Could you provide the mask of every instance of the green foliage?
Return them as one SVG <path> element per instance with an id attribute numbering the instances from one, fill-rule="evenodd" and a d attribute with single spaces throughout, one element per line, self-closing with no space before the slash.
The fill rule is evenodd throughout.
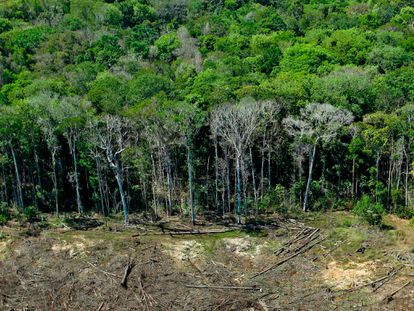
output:
<path id="1" fill-rule="evenodd" d="M 118 111 L 123 106 L 125 99 L 127 89 L 126 88 L 126 83 L 120 78 L 108 72 L 105 72 L 98 74 L 97 79 L 90 84 L 90 89 L 87 95 L 89 100 L 97 107 L 102 111 L 108 113 L 114 113 Z"/>
<path id="2" fill-rule="evenodd" d="M 265 211 L 271 211 L 275 212 L 282 213 L 282 214 L 287 212 L 287 205 L 288 207 L 286 196 L 287 192 L 283 185 L 277 184 L 273 190 L 268 192 L 259 202 L 259 209 Z"/>
<path id="3" fill-rule="evenodd" d="M 98 41 L 94 42 L 91 49 L 89 50 L 91 54 L 91 59 L 87 59 L 90 57 L 86 56 L 85 57 L 86 60 L 94 60 L 100 64 L 104 65 L 109 67 L 115 64 L 119 57 L 123 54 L 123 50 L 119 44 L 118 45 L 118 40 L 117 36 L 103 35 Z"/>
<path id="4" fill-rule="evenodd" d="M 150 47 L 151 45 L 158 36 L 157 30 L 151 25 L 147 23 L 143 23 L 135 26 L 128 37 L 126 43 L 129 48 L 136 53 L 145 57 L 149 57 Z"/>
<path id="5" fill-rule="evenodd" d="M 317 73 L 320 67 L 329 65 L 334 62 L 334 58 L 329 51 L 319 46 L 315 46 L 308 44 L 297 44 L 292 47 L 287 48 L 284 53 L 284 55 L 280 63 L 280 67 L 282 71 L 304 72 L 313 73 Z"/>
<path id="6" fill-rule="evenodd" d="M 395 47 L 386 45 L 384 46 L 379 46 L 374 48 L 369 55 L 369 63 L 373 64 L 378 66 L 378 67 L 381 72 L 390 71 L 394 70 L 401 67 L 406 64 L 410 61 L 410 53 L 406 52 L 404 48 L 400 47 Z"/>
<path id="7" fill-rule="evenodd" d="M 355 214 L 361 217 L 371 225 L 381 225 L 382 221 L 382 217 L 385 211 L 382 204 L 374 201 L 370 196 L 364 195 L 356 204 L 353 210 Z"/>
<path id="8" fill-rule="evenodd" d="M 323 45 L 326 48 L 334 52 L 334 54 L 341 64 L 354 64 L 359 65 L 364 64 L 367 58 L 370 44 L 365 35 L 360 29 L 352 28 L 354 29 L 338 30 L 332 33 L 330 37 L 324 40 Z"/>
<path id="9" fill-rule="evenodd" d="M 325 102 L 350 111 L 355 115 L 359 116 L 375 109 L 373 105 L 375 98 L 372 82 L 372 78 L 373 74 L 371 70 L 352 66 L 343 66 L 345 67 L 340 67 L 327 75 L 319 79 L 316 79 L 312 90 L 312 100 L 316 102 Z"/>
<path id="10" fill-rule="evenodd" d="M 169 62 L 173 60 L 175 56 L 174 54 L 175 50 L 181 45 L 175 32 L 171 32 L 161 36 L 156 40 L 154 44 L 156 48 L 156 56 L 160 59 L 164 61 Z"/>
<path id="11" fill-rule="evenodd" d="M 317 210 L 342 207 L 362 194 L 370 194 L 394 213 L 406 218 L 411 217 L 407 204 L 412 203 L 414 115 L 409 108 L 414 101 L 414 9 L 410 0 L 381 1 L 303 0 L 171 0 L 12 0 L 0 2 L 0 143 L 2 196 L 16 199 L 16 166 L 21 179 L 24 202 L 44 210 L 50 210 L 57 192 L 57 203 L 62 210 L 76 204 L 75 194 L 77 189 L 85 207 L 102 211 L 118 204 L 119 192 L 112 165 L 106 162 L 108 153 L 115 152 L 122 168 L 131 209 L 143 209 L 155 204 L 162 210 L 171 195 L 174 209 L 188 188 L 186 141 L 191 137 L 196 204 L 210 210 L 234 204 L 234 190 L 231 186 L 234 182 L 234 155 L 225 140 L 213 146 L 213 126 L 207 116 L 221 105 L 235 103 L 248 96 L 277 108 L 274 112 L 262 111 L 257 120 L 257 130 L 251 143 L 252 155 L 244 154 L 245 203 L 251 209 L 256 208 L 253 182 L 264 183 L 259 206 L 285 213 L 289 202 L 293 208 L 302 204 L 309 165 L 309 148 L 305 145 L 312 140 L 313 129 L 307 126 L 296 132 L 295 126 L 289 129 L 279 121 L 287 117 L 297 120 L 296 126 L 304 122 L 296 117 L 310 103 L 323 103 L 353 112 L 354 124 L 336 129 L 317 147 L 310 208 Z M 121 124 L 104 125 L 107 119 L 123 116 Z M 121 152 L 102 149 L 103 142 L 120 147 Z M 219 174 L 217 186 L 212 172 Z M 57 174 L 55 193 L 54 170 Z M 14 164 L 11 149 L 17 160 Z"/>
<path id="12" fill-rule="evenodd" d="M 8 204 L 5 202 L 0 202 L 0 225 L 5 225 L 10 218 L 11 216 Z"/>
<path id="13" fill-rule="evenodd" d="M 25 220 L 31 223 L 37 222 L 41 220 L 41 215 L 38 209 L 32 206 L 31 206 L 24 208 L 23 213 Z"/>
<path id="14" fill-rule="evenodd" d="M 168 94 L 172 91 L 172 86 L 171 82 L 164 77 L 151 73 L 143 73 L 128 83 L 128 88 L 127 99 L 129 103 L 134 104 L 138 103 L 143 100 L 148 99 L 157 94 L 161 92 Z"/>

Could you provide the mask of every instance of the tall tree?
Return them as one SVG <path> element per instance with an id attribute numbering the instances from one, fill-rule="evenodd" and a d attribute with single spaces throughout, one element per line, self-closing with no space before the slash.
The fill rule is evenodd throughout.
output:
<path id="1" fill-rule="evenodd" d="M 307 143 L 312 147 L 309 156 L 309 169 L 303 205 L 304 212 L 308 209 L 309 197 L 317 148 L 320 143 L 326 143 L 331 141 L 339 134 L 339 130 L 342 126 L 350 124 L 353 120 L 353 116 L 349 111 L 336 108 L 334 106 L 327 104 L 312 103 L 302 109 L 299 117 L 288 117 L 283 120 L 287 133 L 292 136 Z"/>
<path id="2" fill-rule="evenodd" d="M 253 100 L 246 99 L 235 105 L 226 104 L 217 108 L 212 112 L 211 119 L 211 124 L 212 132 L 217 134 L 221 139 L 221 141 L 224 145 L 228 145 L 233 149 L 236 165 L 236 181 L 237 203 L 237 210 L 238 224 L 241 224 L 241 206 L 242 202 L 241 197 L 241 173 L 243 157 L 249 146 L 252 142 L 257 129 L 259 125 L 259 120 L 262 108 L 261 104 Z"/>

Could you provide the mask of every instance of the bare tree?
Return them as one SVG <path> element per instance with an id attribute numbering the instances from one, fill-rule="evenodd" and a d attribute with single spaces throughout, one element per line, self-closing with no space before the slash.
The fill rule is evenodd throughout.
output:
<path id="1" fill-rule="evenodd" d="M 262 106 L 254 100 L 245 100 L 236 105 L 228 104 L 219 107 L 212 112 L 211 119 L 211 129 L 213 134 L 221 138 L 221 144 L 228 145 L 233 149 L 236 165 L 236 181 L 237 203 L 237 207 L 238 223 L 241 224 L 241 172 L 242 166 L 241 162 L 244 158 L 244 155 L 249 146 L 252 142 L 257 129 L 259 125 L 259 120 Z"/>
<path id="2" fill-rule="evenodd" d="M 290 135 L 301 141 L 305 142 L 311 146 L 311 150 L 309 156 L 309 169 L 303 205 L 303 210 L 306 211 L 308 207 L 309 196 L 314 164 L 318 144 L 328 142 L 334 139 L 338 134 L 339 129 L 343 126 L 351 123 L 353 119 L 352 115 L 349 111 L 336 108 L 329 104 L 311 103 L 302 109 L 299 117 L 289 117 L 284 119 L 283 122 L 288 133 Z"/>
<path id="3" fill-rule="evenodd" d="M 123 177 L 121 155 L 129 145 L 130 139 L 131 127 L 128 121 L 124 118 L 114 115 L 105 115 L 97 122 L 90 124 L 89 128 L 93 131 L 92 136 L 96 138 L 95 142 L 105 154 L 108 163 L 114 172 L 122 202 L 124 217 L 124 222 L 127 226 L 129 222 L 128 207 L 125 192 L 123 186 Z"/>

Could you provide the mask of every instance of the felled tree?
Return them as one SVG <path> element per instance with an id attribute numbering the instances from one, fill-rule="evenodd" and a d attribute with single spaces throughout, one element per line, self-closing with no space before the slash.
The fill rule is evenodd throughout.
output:
<path id="1" fill-rule="evenodd" d="M 301 110 L 299 117 L 289 117 L 284 119 L 283 122 L 289 135 L 310 145 L 311 149 L 309 156 L 309 169 L 303 205 L 303 210 L 306 211 L 308 207 L 309 196 L 315 159 L 317 148 L 320 143 L 326 143 L 333 140 L 338 135 L 339 129 L 343 126 L 351 123 L 353 119 L 352 114 L 346 110 L 339 109 L 329 104 L 311 103 Z"/>

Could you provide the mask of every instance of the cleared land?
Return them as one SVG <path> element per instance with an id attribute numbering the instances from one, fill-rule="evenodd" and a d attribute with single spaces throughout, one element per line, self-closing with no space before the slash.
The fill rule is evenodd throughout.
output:
<path id="1" fill-rule="evenodd" d="M 174 218 L 163 224 L 138 222 L 126 229 L 114 222 L 104 222 L 98 219 L 80 220 L 69 225 L 50 220 L 56 224 L 46 229 L 31 227 L 19 227 L 16 223 L 0 228 L 0 310 L 303 310 L 414 310 L 414 229 L 408 222 L 388 215 L 382 228 L 369 227 L 351 214 L 344 212 L 333 212 L 325 214 L 307 214 L 295 220 L 271 215 L 256 226 L 239 227 L 211 225 L 207 222 L 194 228 Z"/>

